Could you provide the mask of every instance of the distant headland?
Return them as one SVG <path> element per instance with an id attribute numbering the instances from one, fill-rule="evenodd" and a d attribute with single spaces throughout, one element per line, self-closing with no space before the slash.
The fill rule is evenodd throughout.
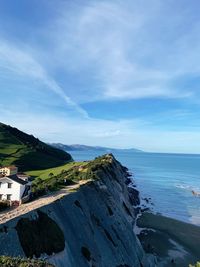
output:
<path id="1" fill-rule="evenodd" d="M 68 145 L 60 143 L 51 143 L 50 145 L 56 148 L 61 149 L 65 151 L 99 151 L 108 152 L 121 151 L 128 152 L 141 153 L 145 151 L 143 151 L 138 149 L 132 148 L 126 149 L 114 148 L 98 146 L 91 146 L 79 144 L 76 144 Z"/>

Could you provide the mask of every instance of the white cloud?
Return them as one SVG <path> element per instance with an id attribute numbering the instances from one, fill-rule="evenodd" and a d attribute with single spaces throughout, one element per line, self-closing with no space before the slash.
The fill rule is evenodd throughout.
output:
<path id="1" fill-rule="evenodd" d="M 114 131 L 112 130 L 110 131 L 101 131 L 94 135 L 98 138 L 111 138 L 116 136 L 120 136 L 121 134 L 120 130 L 114 130 Z"/>
<path id="2" fill-rule="evenodd" d="M 69 5 L 64 1 L 60 8 L 59 18 L 54 22 L 53 18 L 49 27 L 41 28 L 40 32 L 44 42 L 30 42 L 28 46 L 18 46 L 0 39 L 0 75 L 15 75 L 29 80 L 30 87 L 34 88 L 32 81 L 40 83 L 53 92 L 78 114 L 71 119 L 64 111 L 56 116 L 50 102 L 46 112 L 50 114 L 31 115 L 26 109 L 23 113 L 12 112 L 11 106 L 6 108 L 11 111 L 6 113 L 4 108 L 0 107 L 0 120 L 9 123 L 38 136 L 50 142 L 79 143 L 119 147 L 131 147 L 131 146 L 151 151 L 178 151 L 183 152 L 183 141 L 185 151 L 197 151 L 200 137 L 196 129 L 192 131 L 162 131 L 159 120 L 156 130 L 151 124 L 157 125 L 155 114 L 151 122 L 133 119 L 111 121 L 103 119 L 104 115 L 102 111 L 102 119 L 96 119 L 89 118 L 87 112 L 81 107 L 80 103 L 98 100 L 113 100 L 144 98 L 171 98 L 190 97 L 194 94 L 192 87 L 183 89 L 179 85 L 179 80 L 192 74 L 199 74 L 200 65 L 196 63 L 200 60 L 200 49 L 198 45 L 200 41 L 199 22 L 193 22 L 191 17 L 183 16 L 181 9 L 173 11 L 174 6 L 171 2 L 154 0 L 148 1 L 90 1 L 86 4 L 78 3 Z M 189 30 L 184 31 L 184 24 L 187 19 L 191 24 Z M 79 81 L 78 86 L 74 87 L 68 84 L 69 80 Z M 38 40 L 38 32 L 33 32 L 33 39 Z M 159 119 L 164 120 L 160 113 Z"/>
<path id="3" fill-rule="evenodd" d="M 76 101 L 82 102 L 111 99 L 130 99 L 152 97 L 170 98 L 188 97 L 193 95 L 191 88 L 183 88 L 179 86 L 174 86 L 174 81 L 181 79 L 182 75 L 188 76 L 192 73 L 200 71 L 200 67 L 196 66 L 192 67 L 200 50 L 196 45 L 192 50 L 194 36 L 199 36 L 198 26 L 191 31 L 179 33 L 179 27 L 185 22 L 184 18 L 185 10 L 177 16 L 172 10 L 174 6 L 169 7 L 169 2 L 153 1 L 127 1 L 126 3 L 119 1 L 93 1 L 88 4 L 82 5 L 74 5 L 72 10 L 67 10 L 67 6 L 62 7 L 61 15 L 49 30 L 48 33 L 55 56 L 53 61 L 55 65 L 63 66 L 67 74 L 71 72 L 81 76 L 86 76 L 88 81 L 87 88 L 84 88 L 84 94 L 78 94 Z M 82 93 L 82 87 L 76 90 Z M 168 16 L 171 11 L 170 21 Z"/>
<path id="4" fill-rule="evenodd" d="M 193 153 L 199 153 L 200 147 L 200 129 L 180 131 L 174 130 L 168 130 L 156 129 L 150 124 L 147 125 L 146 121 L 134 120 L 111 121 L 92 119 L 83 119 L 66 117 L 57 117 L 53 115 L 46 115 L 44 114 L 38 115 L 30 113 L 25 116 L 21 113 L 15 113 L 4 111 L 0 113 L 0 121 L 7 123 L 29 133 L 34 135 L 47 142 L 61 142 L 65 144 L 71 144 L 75 143 L 93 145 L 121 148 L 129 148 L 133 147 L 151 152 L 164 152 Z"/>
<path id="5" fill-rule="evenodd" d="M 41 29 L 40 33 L 46 41 L 44 48 L 42 43 L 34 44 L 31 49 L 14 47 L 7 43 L 1 41 L 0 46 L 1 66 L 22 75 L 28 75 L 41 81 L 64 100 L 68 105 L 75 109 L 84 116 L 89 116 L 77 103 L 98 100 L 126 99 L 164 97 L 170 98 L 188 97 L 192 95 L 192 89 L 183 89 L 173 85 L 174 80 L 179 80 L 179 76 L 200 70 L 194 63 L 200 49 L 196 46 L 192 49 L 188 49 L 195 36 L 198 36 L 198 27 L 194 27 L 190 32 L 172 37 L 174 33 L 172 25 L 178 26 L 183 20 L 183 16 L 172 16 L 169 21 L 166 12 L 168 5 L 158 1 L 128 1 L 124 3 L 117 1 L 92 1 L 84 5 L 73 4 L 71 10 L 65 2 L 60 7 L 59 17 L 46 28 Z M 86 77 L 87 83 L 74 88 L 59 82 L 55 74 L 53 79 L 49 73 L 55 72 L 62 70 L 69 78 L 72 73 L 73 78 L 78 80 Z M 162 39 L 165 29 L 166 41 Z M 35 59 L 40 57 L 40 63 Z M 171 44 L 167 42 L 172 39 Z M 171 28 L 171 35 L 168 33 Z M 39 38 L 36 33 L 35 38 Z"/>
<path id="6" fill-rule="evenodd" d="M 179 13 L 179 17 L 173 10 L 174 6 L 166 2 L 152 0 L 148 1 L 129 1 L 125 2 L 117 1 L 89 1 L 85 4 L 79 3 L 74 4 L 62 3 L 58 8 L 58 17 L 47 27 L 40 29 L 40 33 L 36 32 L 33 33 L 35 39 L 42 37 L 46 41 L 30 44 L 31 48 L 26 46 L 20 49 L 0 40 L 0 66 L 5 69 L 23 74 L 41 81 L 64 100 L 67 104 L 75 109 L 84 116 L 89 116 L 77 103 L 97 100 L 130 99 L 151 97 L 174 98 L 193 96 L 191 88 L 183 89 L 173 85 L 174 81 L 178 80 L 180 76 L 186 76 L 200 71 L 198 64 L 194 64 L 200 54 L 200 48 L 194 43 L 200 39 L 198 23 L 192 25 L 190 31 L 179 34 L 179 28 L 185 21 L 185 10 Z M 68 76 L 81 81 L 86 77 L 87 83 L 81 83 L 75 89 L 59 81 L 55 74 L 60 70 Z M 170 20 L 167 16 L 171 14 Z M 39 62 L 36 58 L 40 58 Z M 54 73 L 54 77 L 50 73 Z"/>
<path id="7" fill-rule="evenodd" d="M 84 117 L 88 117 L 88 113 L 72 100 L 58 84 L 54 79 L 50 77 L 45 69 L 34 59 L 32 55 L 25 51 L 16 47 L 11 45 L 3 40 L 0 40 L 0 68 L 8 72 L 9 72 L 11 76 L 13 72 L 14 73 L 21 77 L 22 77 L 26 80 L 27 78 L 30 79 L 35 80 L 44 85 L 49 89 L 54 92 L 65 101 L 66 104 L 74 109 Z"/>

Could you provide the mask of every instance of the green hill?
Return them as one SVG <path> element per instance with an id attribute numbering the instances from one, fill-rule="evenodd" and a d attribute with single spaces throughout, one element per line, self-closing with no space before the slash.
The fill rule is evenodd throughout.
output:
<path id="1" fill-rule="evenodd" d="M 7 125 L 0 123 L 0 165 L 9 165 L 13 164 L 19 167 L 21 171 L 44 169 L 55 167 L 62 165 L 72 160 L 71 155 L 59 149 L 53 147 L 42 142 L 38 139 L 33 136 L 34 135 L 29 135 L 17 129 Z"/>

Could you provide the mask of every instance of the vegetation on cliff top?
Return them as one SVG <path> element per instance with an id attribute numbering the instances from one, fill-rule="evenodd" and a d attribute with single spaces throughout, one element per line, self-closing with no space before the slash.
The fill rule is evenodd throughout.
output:
<path id="1" fill-rule="evenodd" d="M 38 139 L 33 136 L 34 135 L 29 135 L 17 129 L 7 125 L 0 123 L 0 165 L 9 165 L 13 164 L 18 166 L 22 171 L 28 170 L 45 169 L 62 165 L 73 159 L 70 154 L 59 149 L 53 147 L 42 142 Z"/>
<path id="2" fill-rule="evenodd" d="M 14 258 L 6 256 L 0 256 L 0 266 L 3 267 L 53 267 L 53 265 L 46 262 L 42 260 L 25 259 L 17 257 Z"/>
<path id="3" fill-rule="evenodd" d="M 39 194 L 43 194 L 48 191 L 59 190 L 62 186 L 74 184 L 81 180 L 94 179 L 98 177 L 96 173 L 104 166 L 110 162 L 112 157 L 108 155 L 96 158 L 94 161 L 77 163 L 73 162 L 70 162 L 72 159 L 70 154 L 46 144 L 42 142 L 38 139 L 19 130 L 10 126 L 0 123 L 0 165 L 9 165 L 14 164 L 18 166 L 21 171 L 25 171 L 34 178 L 33 187 L 33 192 L 39 192 Z"/>
<path id="4" fill-rule="evenodd" d="M 44 194 L 49 191 L 55 191 L 60 189 L 64 186 L 72 185 L 77 183 L 81 180 L 87 179 L 86 175 L 85 177 L 85 172 L 87 164 L 86 162 L 72 162 L 60 167 L 48 169 L 47 170 L 39 171 L 27 172 L 33 177 L 34 174 L 36 176 L 33 182 L 32 187 L 32 192 L 37 195 L 39 194 L 40 195 Z"/>
<path id="5" fill-rule="evenodd" d="M 198 262 L 194 265 L 189 265 L 189 267 L 200 267 L 200 262 Z"/>
<path id="6" fill-rule="evenodd" d="M 82 180 L 93 180 L 98 179 L 98 173 L 101 169 L 106 167 L 107 166 L 112 162 L 113 158 L 114 157 L 108 154 L 103 156 L 99 157 L 92 161 L 86 162 L 74 162 L 70 163 L 65 166 L 62 167 L 64 168 L 59 167 L 59 173 L 57 169 L 53 169 L 47 170 L 42 173 L 41 173 L 37 171 L 28 173 L 34 175 L 32 174 L 38 175 L 33 182 L 33 192 L 36 193 L 43 194 L 47 191 L 52 191 L 57 190 L 63 187 L 63 186 L 70 185 L 74 184 Z"/>
<path id="7" fill-rule="evenodd" d="M 56 167 L 45 169 L 39 170 L 35 170 L 27 171 L 26 173 L 32 177 L 35 178 L 39 178 L 43 180 L 49 179 L 50 176 L 55 176 L 61 173 L 62 172 L 67 170 L 75 166 L 78 166 L 86 163 L 82 162 L 69 162 L 69 163 Z"/>

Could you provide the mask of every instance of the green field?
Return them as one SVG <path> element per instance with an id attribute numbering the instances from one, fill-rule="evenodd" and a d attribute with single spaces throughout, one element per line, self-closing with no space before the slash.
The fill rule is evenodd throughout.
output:
<path id="1" fill-rule="evenodd" d="M 72 168 L 73 167 L 78 166 L 82 166 L 87 164 L 87 162 L 70 162 L 68 163 L 57 167 L 45 169 L 43 170 L 37 170 L 27 171 L 26 173 L 31 176 L 35 178 L 39 178 L 43 180 L 47 179 L 49 178 L 49 174 L 53 174 L 55 176 L 59 174 L 63 171 L 66 171 Z"/>
<path id="2" fill-rule="evenodd" d="M 10 164 L 13 161 L 21 156 L 21 152 L 27 147 L 15 137 L 10 134 L 0 125 L 0 157 L 1 161 L 0 163 L 6 165 Z"/>
<path id="3" fill-rule="evenodd" d="M 64 186 L 77 184 L 80 180 L 84 180 L 88 179 L 87 170 L 87 166 L 88 162 L 70 162 L 68 163 L 57 167 L 40 170 L 34 170 L 25 172 L 33 178 L 32 188 L 32 192 L 36 194 L 37 195 L 41 195 L 45 194 L 50 191 L 55 191 L 60 189 Z"/>
<path id="4" fill-rule="evenodd" d="M 77 184 L 81 181 L 91 181 L 99 178 L 99 173 L 106 168 L 110 168 L 110 162 L 112 159 L 112 157 L 108 155 L 99 157 L 92 161 L 84 162 L 71 162 L 67 164 L 52 168 L 49 168 L 41 170 L 36 170 L 28 171 L 27 174 L 31 175 L 34 179 L 32 186 L 32 192 L 36 195 L 42 195 L 48 193 L 46 192 L 54 191 L 58 190 L 65 186 Z"/>
<path id="5" fill-rule="evenodd" d="M 64 151 L 60 150 L 42 142 L 38 139 L 33 136 L 34 135 L 29 135 L 17 129 L 7 125 L 0 123 L 0 166 L 14 165 L 18 166 L 20 171 L 26 171 L 33 170 L 46 169 L 63 165 L 72 160 L 71 155 Z"/>

